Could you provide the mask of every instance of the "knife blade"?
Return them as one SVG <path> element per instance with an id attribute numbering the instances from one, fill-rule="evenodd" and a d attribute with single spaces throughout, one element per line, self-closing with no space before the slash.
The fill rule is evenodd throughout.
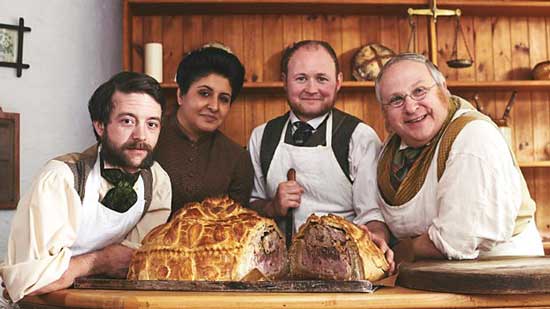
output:
<path id="1" fill-rule="evenodd" d="M 506 106 L 505 110 L 503 114 L 502 119 L 507 119 L 511 110 L 513 105 L 514 105 L 517 92 L 518 91 L 514 90 Z"/>

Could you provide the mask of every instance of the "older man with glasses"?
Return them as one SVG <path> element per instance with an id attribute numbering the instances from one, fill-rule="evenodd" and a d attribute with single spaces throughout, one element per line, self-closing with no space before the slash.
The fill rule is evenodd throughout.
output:
<path id="1" fill-rule="evenodd" d="M 543 255 L 542 243 L 534 221 L 535 205 L 529 194 L 525 181 L 510 148 L 496 126 L 489 118 L 475 110 L 468 102 L 456 96 L 451 95 L 446 86 L 445 78 L 431 62 L 422 55 L 408 53 L 395 56 L 383 67 L 375 83 L 376 97 L 381 104 L 387 127 L 392 133 L 380 155 L 377 171 L 378 193 L 382 212 L 389 228 L 399 242 L 394 248 L 397 256 L 395 260 L 421 258 L 472 259 L 484 256 L 523 255 Z"/>

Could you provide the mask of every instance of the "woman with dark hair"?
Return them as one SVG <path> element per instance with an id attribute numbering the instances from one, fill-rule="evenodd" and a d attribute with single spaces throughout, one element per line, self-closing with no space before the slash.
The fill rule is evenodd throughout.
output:
<path id="1" fill-rule="evenodd" d="M 245 70 L 238 58 L 227 49 L 212 46 L 208 46 L 193 51 L 186 55 L 179 64 L 176 77 L 178 85 L 177 95 L 178 109 L 176 113 L 165 120 L 156 152 L 156 159 L 168 173 L 171 179 L 173 192 L 172 205 L 172 214 L 187 203 L 201 201 L 207 197 L 227 195 L 244 206 L 248 204 L 253 182 L 253 169 L 248 152 L 223 134 L 219 129 L 230 111 L 231 104 L 235 100 L 243 85 Z"/>

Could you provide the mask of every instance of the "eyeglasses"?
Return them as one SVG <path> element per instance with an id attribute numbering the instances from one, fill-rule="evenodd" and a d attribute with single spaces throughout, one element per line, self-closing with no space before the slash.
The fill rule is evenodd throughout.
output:
<path id="1" fill-rule="evenodd" d="M 427 87 L 423 86 L 419 86 L 413 89 L 411 93 L 399 94 L 394 95 L 385 103 L 382 105 L 388 105 L 394 108 L 399 108 L 404 105 L 407 96 L 408 96 L 415 101 L 419 101 L 425 98 L 428 93 L 431 89 L 437 85 L 437 83 L 435 83 L 431 86 Z"/>

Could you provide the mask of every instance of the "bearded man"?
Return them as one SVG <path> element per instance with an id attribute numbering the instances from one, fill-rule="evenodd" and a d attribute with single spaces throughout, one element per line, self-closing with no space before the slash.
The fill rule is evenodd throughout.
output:
<path id="1" fill-rule="evenodd" d="M 165 222 L 169 215 L 171 204 L 171 187 L 169 177 L 159 164 L 152 160 L 152 153 L 160 132 L 161 116 L 165 101 L 159 84 L 149 76 L 140 73 L 122 72 L 114 76 L 95 91 L 89 102 L 88 107 L 98 144 L 81 153 L 73 153 L 58 157 L 48 162 L 35 179 L 29 191 L 20 201 L 12 222 L 5 262 L 0 268 L 0 274 L 6 289 L 3 296 L 16 302 L 26 295 L 37 295 L 69 287 L 77 277 L 100 274 L 112 277 L 125 277 L 131 256 L 145 235 L 154 227 Z"/>
<path id="2" fill-rule="evenodd" d="M 305 40 L 296 43 L 285 50 L 281 62 L 281 76 L 291 111 L 254 129 L 249 142 L 249 148 L 255 172 L 254 185 L 251 198 L 251 207 L 264 216 L 275 218 L 287 233 L 287 242 L 312 213 L 319 215 L 332 214 L 338 215 L 368 230 L 376 244 L 384 251 L 393 271 L 393 254 L 387 245 L 389 235 L 376 201 L 376 159 L 382 143 L 373 129 L 355 117 L 334 108 L 343 77 L 333 48 L 324 41 Z M 287 171 L 292 168 L 296 171 L 296 179 L 287 179 Z M 292 214 L 292 221 L 286 220 L 289 210 Z"/>

